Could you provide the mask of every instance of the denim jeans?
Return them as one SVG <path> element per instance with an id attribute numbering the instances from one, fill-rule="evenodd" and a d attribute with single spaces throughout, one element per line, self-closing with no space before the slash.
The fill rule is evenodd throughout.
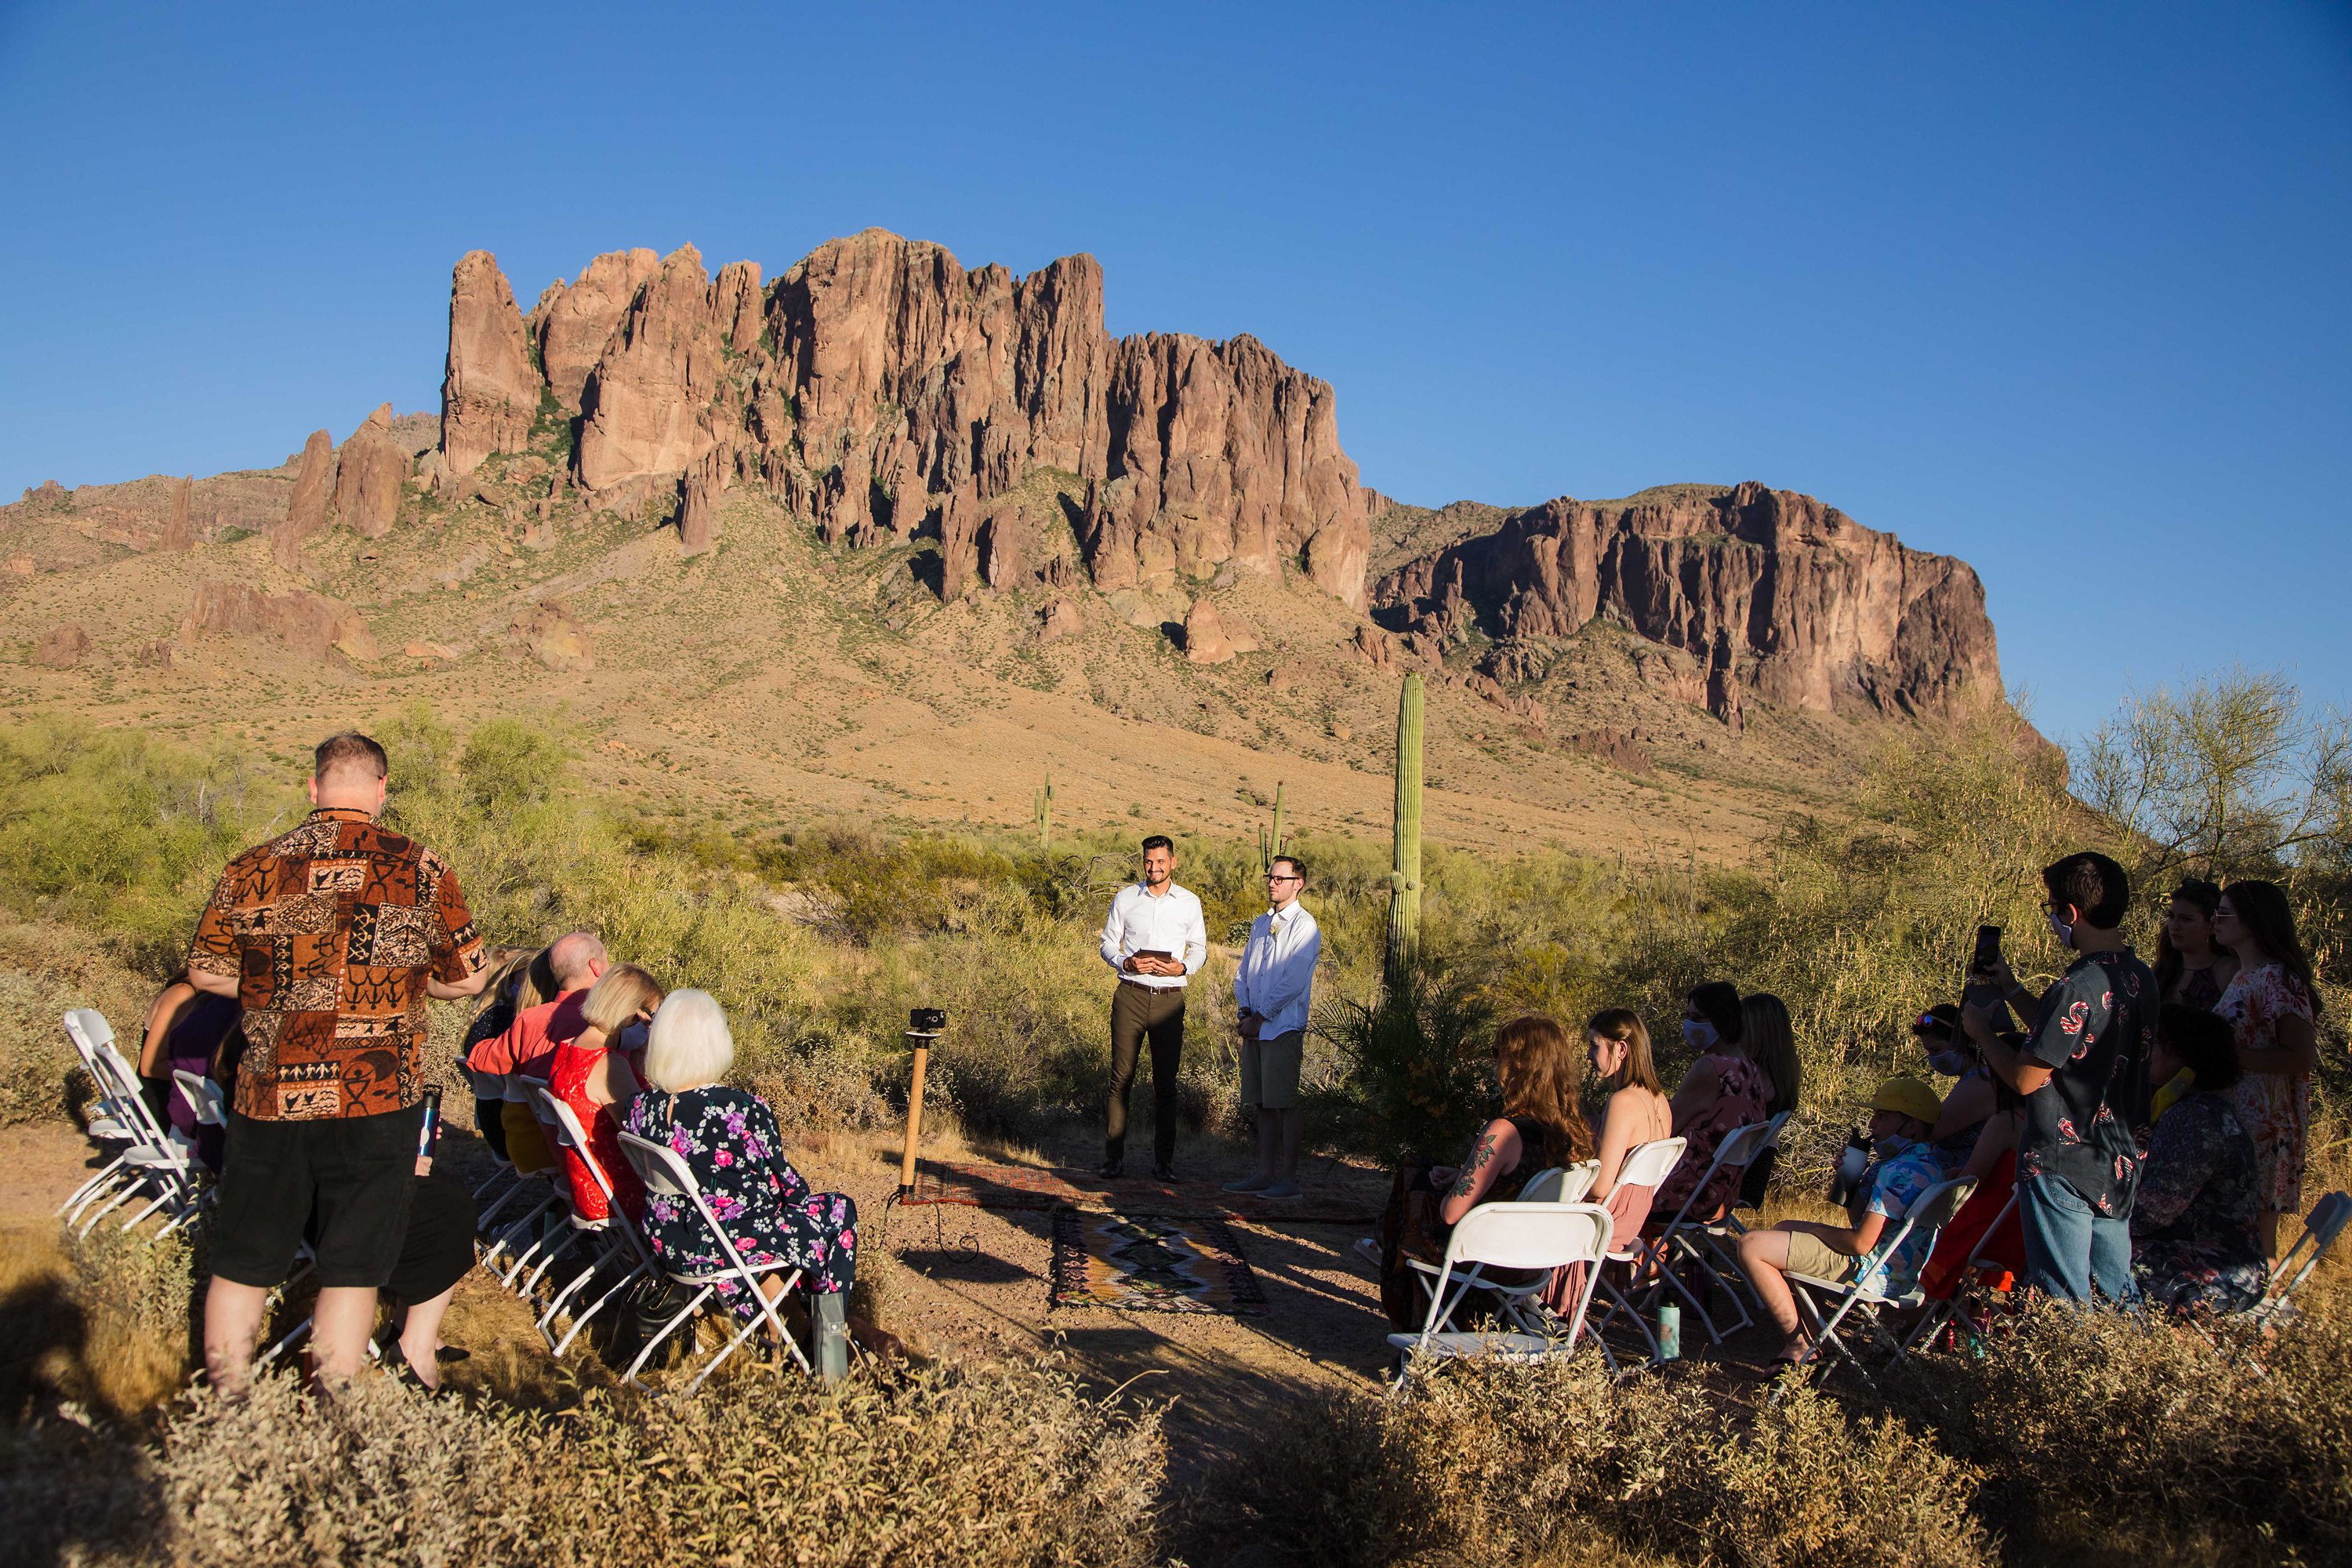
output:
<path id="1" fill-rule="evenodd" d="M 2137 1300 L 2137 1289 L 2132 1274 L 2128 1205 L 2122 1217 L 2096 1216 L 2086 1201 L 2062 1179 L 2041 1173 L 2017 1184 L 2017 1201 L 2024 1244 L 2025 1283 L 2056 1300 L 2092 1304 L 2095 1289 L 2120 1306 Z"/>

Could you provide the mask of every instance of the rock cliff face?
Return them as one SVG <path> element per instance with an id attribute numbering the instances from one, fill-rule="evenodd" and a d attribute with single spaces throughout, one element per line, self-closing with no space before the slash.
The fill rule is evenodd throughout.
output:
<path id="1" fill-rule="evenodd" d="M 392 437 L 393 409 L 388 403 L 376 409 L 343 446 L 340 454 L 333 500 L 335 510 L 342 523 L 365 537 L 379 538 L 391 531 L 410 468 L 409 455 Z"/>
<path id="2" fill-rule="evenodd" d="M 657 262 L 645 250 L 599 257 L 575 283 L 550 288 L 525 322 L 489 256 L 472 252 L 455 269 L 443 423 L 446 467 L 464 474 L 491 452 L 520 449 L 544 390 L 580 416 L 576 477 L 594 495 L 652 494 L 676 486 L 713 454 L 837 538 L 937 537 L 944 594 L 1014 584 L 995 503 L 1041 469 L 1061 474 L 1084 503 L 1075 522 L 1086 565 L 1099 585 L 1174 588 L 1180 578 L 1233 564 L 1275 574 L 1289 563 L 1351 607 L 1363 608 L 1370 543 L 1355 468 L 1339 446 L 1333 391 L 1245 337 L 1217 344 L 1178 334 L 1112 339 L 1104 327 L 1101 270 L 1090 257 L 1068 257 L 1021 279 L 996 265 L 968 271 L 940 247 L 873 229 L 822 247 L 769 287 L 748 261 L 709 274 L 691 246 Z M 1039 581 L 1061 556 L 1033 549 Z M 526 345 L 537 341 L 541 369 L 531 369 Z"/>
<path id="3" fill-rule="evenodd" d="M 1619 502 L 1586 503 L 1565 498 L 1503 518 L 1499 525 L 1393 567 L 1380 582 L 1373 601 L 1396 628 L 1443 640 L 1475 627 L 1497 643 L 1486 662 L 1507 677 L 1541 661 L 1528 639 L 1570 637 L 1598 617 L 1695 656 L 1705 685 L 1689 695 L 1736 724 L 1744 689 L 1782 705 L 1822 710 L 1859 704 L 1883 711 L 1941 710 L 1969 692 L 1996 697 L 2000 690 L 1995 639 L 1979 578 L 1963 561 L 1911 549 L 1810 497 L 1747 482 L 1732 489 L 1681 485 Z"/>

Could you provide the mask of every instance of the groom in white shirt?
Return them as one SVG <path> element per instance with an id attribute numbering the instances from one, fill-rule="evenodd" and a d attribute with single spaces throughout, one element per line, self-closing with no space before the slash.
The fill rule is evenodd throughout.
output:
<path id="1" fill-rule="evenodd" d="M 1098 1173 L 1108 1178 L 1122 1175 L 1129 1097 L 1143 1043 L 1148 1039 L 1151 1055 L 1155 1119 L 1155 1178 L 1172 1184 L 1178 1103 L 1177 1079 L 1183 1031 L 1185 984 L 1205 959 L 1207 947 L 1203 913 L 1198 897 L 1173 882 L 1176 857 L 1171 839 L 1157 834 L 1143 840 L 1143 879 L 1116 895 L 1101 936 L 1100 954 L 1119 976 L 1111 1009 L 1112 1072 L 1106 1126 L 1106 1159 Z"/>
<path id="2" fill-rule="evenodd" d="M 1296 1174 L 1303 1131 L 1303 1112 L 1298 1103 L 1304 1035 L 1308 1020 L 1313 976 L 1320 951 L 1319 929 L 1310 913 L 1297 901 L 1305 881 L 1301 863 L 1285 855 L 1272 860 L 1266 878 L 1271 910 L 1255 920 L 1234 982 L 1240 1037 L 1240 1102 L 1256 1109 L 1258 1166 L 1255 1175 L 1228 1184 L 1224 1190 L 1280 1199 L 1301 1195 Z"/>

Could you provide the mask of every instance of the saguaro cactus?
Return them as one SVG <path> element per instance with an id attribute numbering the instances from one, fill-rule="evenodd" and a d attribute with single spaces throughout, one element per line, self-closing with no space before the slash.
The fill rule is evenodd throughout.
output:
<path id="1" fill-rule="evenodd" d="M 1044 784 L 1034 792 L 1033 798 L 1033 815 L 1041 850 L 1050 849 L 1054 786 L 1049 768 Z"/>
<path id="2" fill-rule="evenodd" d="M 1396 743 L 1394 828 L 1391 887 L 1391 894 L 1386 968 L 1391 986 L 1402 984 L 1411 973 L 1416 957 L 1422 881 L 1421 836 L 1423 782 L 1423 686 L 1419 674 L 1407 674 L 1401 693 Z"/>
<path id="3" fill-rule="evenodd" d="M 1286 852 L 1285 816 L 1285 785 L 1278 782 L 1274 805 L 1274 814 L 1271 834 L 1262 827 L 1259 831 L 1262 869 L 1270 872 L 1274 858 Z"/>

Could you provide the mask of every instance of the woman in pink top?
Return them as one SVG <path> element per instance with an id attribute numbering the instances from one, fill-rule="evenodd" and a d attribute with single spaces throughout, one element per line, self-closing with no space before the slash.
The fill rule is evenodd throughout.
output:
<path id="1" fill-rule="evenodd" d="M 584 1131 L 591 1151 L 624 1214 L 634 1224 L 643 1220 L 643 1185 L 620 1152 L 617 1119 L 642 1087 L 622 1042 L 625 1032 L 651 1019 L 665 993 L 645 970 L 634 964 L 620 964 L 607 971 L 589 992 L 582 1013 L 586 1026 L 574 1038 L 558 1042 L 549 1070 L 550 1092 L 567 1105 Z M 586 1219 L 610 1217 L 603 1191 L 580 1153 L 568 1148 L 562 1152 L 575 1212 Z"/>
<path id="2" fill-rule="evenodd" d="M 1587 1025 L 1588 1060 L 1594 1081 L 1611 1089 L 1597 1127 L 1596 1176 L 1583 1201 L 1606 1206 L 1612 1219 L 1612 1250 L 1634 1248 L 1651 1211 L 1656 1187 L 1622 1184 L 1620 1179 L 1629 1155 L 1641 1145 L 1672 1137 L 1671 1104 L 1655 1068 L 1650 1037 L 1641 1018 L 1629 1008 L 1611 1008 L 1595 1015 Z M 1561 1270 L 1545 1300 L 1558 1310 L 1569 1310 L 1582 1290 L 1583 1266 L 1572 1265 Z"/>

